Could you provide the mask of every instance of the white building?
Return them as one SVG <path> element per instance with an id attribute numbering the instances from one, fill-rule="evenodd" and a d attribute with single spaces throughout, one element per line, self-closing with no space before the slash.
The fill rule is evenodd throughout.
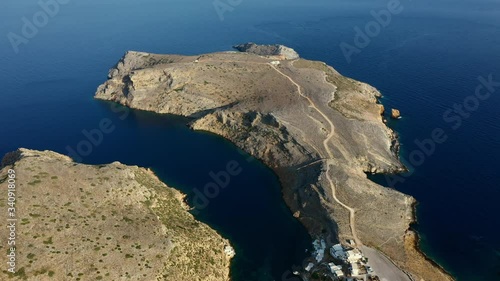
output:
<path id="1" fill-rule="evenodd" d="M 318 263 L 322 261 L 324 257 L 324 253 L 326 249 L 326 244 L 324 240 L 323 239 L 321 240 L 316 239 L 313 243 L 314 251 L 313 255 Z"/>
<path id="2" fill-rule="evenodd" d="M 356 263 L 352 263 L 354 264 L 351 264 L 352 268 L 351 273 L 353 276 L 357 276 L 361 274 L 362 269 L 360 264 Z"/>
<path id="3" fill-rule="evenodd" d="M 346 260 L 347 258 L 347 256 L 344 249 L 341 244 L 336 244 L 330 248 L 330 252 L 331 256 L 337 258 L 337 259 Z"/>
<path id="4" fill-rule="evenodd" d="M 338 277 L 343 277 L 344 275 L 343 270 L 342 272 L 342 267 L 334 264 L 335 263 L 329 263 L 328 265 L 330 269 L 331 273 L 335 274 Z"/>
<path id="5" fill-rule="evenodd" d="M 362 253 L 358 250 L 360 249 L 352 249 L 354 250 L 347 251 L 347 260 L 351 263 L 356 263 L 362 259 L 363 257 Z"/>
<path id="6" fill-rule="evenodd" d="M 309 272 L 313 267 L 315 265 L 313 263 L 309 263 L 305 268 L 305 270 Z"/>

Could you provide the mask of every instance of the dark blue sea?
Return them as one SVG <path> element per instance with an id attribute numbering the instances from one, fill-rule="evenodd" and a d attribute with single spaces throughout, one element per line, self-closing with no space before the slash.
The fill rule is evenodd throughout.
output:
<path id="1" fill-rule="evenodd" d="M 86 138 L 81 131 L 96 129 L 103 118 L 110 118 L 114 128 L 80 161 L 91 164 L 118 161 L 152 168 L 165 182 L 192 196 L 193 190 L 211 182 L 210 172 L 222 172 L 230 161 L 236 161 L 243 170 L 196 216 L 232 240 L 238 253 L 231 270 L 236 280 L 283 280 L 283 274 L 302 260 L 311 239 L 301 225 L 295 221 L 281 199 L 279 182 L 272 172 L 225 140 L 213 135 L 191 131 L 186 127 L 187 119 L 136 111 L 125 114 L 108 103 L 94 100 L 93 95 L 98 85 L 106 79 L 107 72 L 127 50 L 161 53 L 197 54 L 231 49 L 232 45 L 248 41 L 284 44 L 296 49 L 304 58 L 325 61 L 343 74 L 371 84 L 383 93 L 382 103 L 387 107 L 401 109 L 403 119 L 388 122 L 400 135 L 401 156 L 411 169 L 403 178 L 376 176 L 373 180 L 414 196 L 418 201 L 418 224 L 412 226 L 420 233 L 422 250 L 461 281 L 500 280 L 500 218 L 498 162 L 500 157 L 500 88 L 496 81 L 500 81 L 500 0 L 345 1 L 323 0 L 306 2 L 297 0 L 253 1 L 148 0 L 140 1 L 120 0 L 60 0 L 44 7 L 34 0 L 5 0 L 0 3 L 0 155 L 21 147 L 43 150 L 48 149 L 65 154 Z M 393 12 L 377 27 L 373 25 L 374 14 L 381 15 L 389 9 Z M 356 40 L 357 28 L 369 33 L 364 41 Z M 440 143 L 429 144 L 437 129 L 441 134 Z M 352 47 L 347 60 L 340 45 Z"/>

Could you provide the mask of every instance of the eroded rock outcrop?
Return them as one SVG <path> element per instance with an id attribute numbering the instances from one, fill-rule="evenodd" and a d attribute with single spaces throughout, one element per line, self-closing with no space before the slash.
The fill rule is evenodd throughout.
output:
<path id="1" fill-rule="evenodd" d="M 295 55 L 284 55 L 283 48 L 245 44 L 236 48 L 246 53 L 223 52 L 193 56 L 161 55 L 129 52 L 110 73 L 110 79 L 99 87 L 95 96 L 99 99 L 115 101 L 133 108 L 192 117 L 191 127 L 196 130 L 209 131 L 225 137 L 244 150 L 263 161 L 277 173 L 282 184 L 284 198 L 293 213 L 309 230 L 313 236 L 333 235 L 344 241 L 353 237 L 349 210 L 337 202 L 336 198 L 355 210 L 355 226 L 357 235 L 365 245 L 379 248 L 418 280 L 449 280 L 449 278 L 425 259 L 415 248 L 406 247 L 415 243 L 405 243 L 411 232 L 408 227 L 415 219 L 413 211 L 414 198 L 381 186 L 367 179 L 366 173 L 385 173 L 405 170 L 395 154 L 396 136 L 382 121 L 383 106 L 376 103 L 381 94 L 374 88 L 364 83 L 342 76 L 331 67 L 321 62 L 304 60 Z"/>
<path id="2" fill-rule="evenodd" d="M 270 56 L 268 57 L 276 56 L 281 57 L 285 59 L 291 60 L 300 58 L 297 52 L 291 48 L 281 45 L 258 45 L 254 43 L 246 43 L 244 44 L 237 45 L 233 47 L 241 52 L 251 53 L 256 55 L 263 56 Z"/>
<path id="3" fill-rule="evenodd" d="M 9 169 L 15 170 L 16 226 L 16 274 L 12 276 L 4 269 L 0 275 L 1 280 L 97 280 L 184 280 L 215 281 L 228 280 L 230 259 L 223 251 L 229 243 L 208 226 L 194 219 L 183 202 L 183 194 L 165 185 L 151 171 L 135 166 L 127 166 L 117 162 L 107 165 L 92 166 L 74 163 L 70 158 L 54 152 L 21 149 L 5 156 L 0 174 L 0 188 L 5 191 L 5 196 L 0 197 L 0 205 L 7 209 L 7 193 Z M 0 224 L 0 240 L 5 242 L 10 235 L 4 219 Z M 0 250 L 6 254 L 7 242 L 0 245 Z"/>
<path id="4" fill-rule="evenodd" d="M 397 109 L 391 109 L 391 118 L 395 119 L 399 119 L 401 118 L 401 114 L 399 110 Z"/>

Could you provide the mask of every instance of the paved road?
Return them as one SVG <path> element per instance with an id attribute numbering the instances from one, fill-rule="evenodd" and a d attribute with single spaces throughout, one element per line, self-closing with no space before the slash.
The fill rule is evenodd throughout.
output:
<path id="1" fill-rule="evenodd" d="M 409 277 L 391 261 L 377 250 L 364 246 L 361 249 L 363 253 L 368 259 L 368 264 L 374 269 L 376 274 L 380 277 L 381 281 L 412 281 Z"/>

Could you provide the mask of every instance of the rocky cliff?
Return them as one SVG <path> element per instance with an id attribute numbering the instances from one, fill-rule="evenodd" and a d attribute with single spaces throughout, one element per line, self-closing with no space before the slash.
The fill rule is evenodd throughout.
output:
<path id="1" fill-rule="evenodd" d="M 253 43 L 246 43 L 244 44 L 235 45 L 234 48 L 241 52 L 252 53 L 260 56 L 275 57 L 280 57 L 283 59 L 287 59 L 291 60 L 300 58 L 297 52 L 291 48 L 281 45 L 275 44 L 277 45 L 260 45 Z"/>
<path id="2" fill-rule="evenodd" d="M 411 197 L 374 183 L 367 179 L 366 173 L 398 172 L 404 169 L 395 154 L 397 143 L 394 133 L 384 125 L 381 115 L 383 108 L 377 101 L 381 94 L 376 89 L 366 84 L 343 76 L 329 66 L 321 62 L 300 59 L 288 49 L 285 56 L 279 46 L 259 46 L 251 43 L 237 46 L 241 53 L 229 52 L 207 54 L 196 56 L 160 55 L 129 51 L 109 73 L 109 80 L 99 87 L 95 98 L 113 101 L 133 108 L 161 113 L 168 113 L 192 117 L 191 128 L 215 133 L 229 139 L 239 147 L 261 160 L 274 170 L 281 180 L 284 199 L 294 214 L 309 230 L 313 236 L 332 236 L 342 241 L 353 239 L 362 244 L 380 249 L 417 280 L 450 280 L 439 269 L 431 265 L 415 248 L 414 237 L 408 226 L 414 221 L 413 207 L 415 200 Z"/>
<path id="3" fill-rule="evenodd" d="M 228 280 L 230 259 L 223 251 L 228 242 L 206 225 L 195 220 L 183 202 L 183 194 L 165 185 L 151 171 L 135 166 L 127 166 L 117 162 L 107 165 L 92 166 L 75 163 L 67 157 L 53 152 L 21 149 L 5 156 L 0 174 L 0 188 L 6 192 L 0 198 L 0 206 L 5 210 L 9 207 L 7 194 L 9 170 L 15 171 L 15 213 L 18 220 L 15 227 L 16 245 L 7 246 L 7 242 L 0 244 L 0 250 L 4 253 L 9 252 L 8 247 L 15 247 L 16 263 L 14 276 L 4 269 L 0 275 L 1 280 L 99 280 L 182 280 L 215 281 Z M 4 218 L 0 223 L 0 240 L 5 242 L 10 235 Z"/>

